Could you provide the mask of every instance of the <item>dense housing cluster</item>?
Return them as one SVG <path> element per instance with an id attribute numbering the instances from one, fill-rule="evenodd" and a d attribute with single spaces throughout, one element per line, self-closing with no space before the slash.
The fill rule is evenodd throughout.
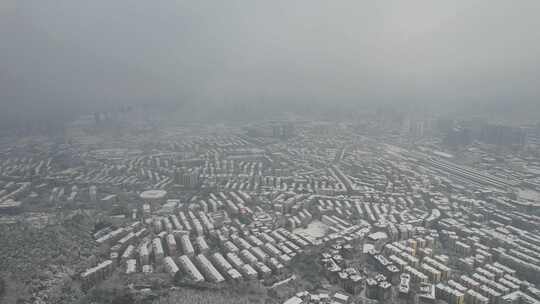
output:
<path id="1" fill-rule="evenodd" d="M 76 276 L 85 292 L 114 277 L 131 286 L 149 286 L 152 278 L 165 278 L 176 286 L 217 289 L 243 284 L 259 284 L 287 304 L 316 303 L 435 303 L 439 301 L 458 304 L 540 303 L 540 263 L 540 198 L 533 198 L 540 173 L 526 167 L 536 168 L 539 160 L 532 155 L 516 154 L 524 167 L 507 164 L 486 170 L 486 164 L 501 151 L 481 144 L 462 155 L 451 155 L 433 133 L 412 147 L 404 139 L 418 138 L 418 128 L 396 137 L 395 128 L 380 125 L 378 133 L 369 131 L 378 123 L 374 120 L 365 125 L 306 121 L 300 122 L 273 122 L 234 126 L 205 127 L 188 125 L 154 130 L 151 137 L 139 135 L 135 132 L 149 132 L 146 125 L 114 140 L 94 136 L 74 127 L 66 142 L 53 144 L 36 140 L 3 145 L 4 156 L 0 161 L 0 210 L 2 224 L 15 225 L 28 214 L 46 213 L 44 226 L 83 214 L 92 219 L 95 228 L 91 233 L 96 250 L 91 256 L 82 258 Z M 310 290 L 290 292 L 284 286 L 310 281 Z M 302 263 L 311 263 L 311 269 L 301 268 Z M 468 162 L 473 152 L 480 157 Z"/>

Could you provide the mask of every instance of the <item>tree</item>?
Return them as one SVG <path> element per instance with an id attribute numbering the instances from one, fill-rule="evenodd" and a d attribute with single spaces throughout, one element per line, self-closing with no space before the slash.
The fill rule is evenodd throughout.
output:
<path id="1" fill-rule="evenodd" d="M 112 302 L 112 304 L 130 304 L 134 303 L 134 298 L 131 294 L 125 293 L 115 297 Z"/>

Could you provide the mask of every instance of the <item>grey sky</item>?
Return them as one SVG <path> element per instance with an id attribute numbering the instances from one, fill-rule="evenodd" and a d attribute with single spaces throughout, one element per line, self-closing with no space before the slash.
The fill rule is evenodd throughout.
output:
<path id="1" fill-rule="evenodd" d="M 425 105 L 498 105 L 503 108 L 521 105 L 539 105 L 540 69 L 540 0 L 461 0 L 367 1 L 275 0 L 269 1 L 247 0 L 211 1 L 69 0 L 2 0 L 0 4 L 0 104 L 3 113 L 23 114 L 90 109 L 108 104 L 118 104 L 185 101 L 209 103 L 265 101 L 288 102 L 350 103 L 382 102 L 403 105 L 412 102 Z"/>

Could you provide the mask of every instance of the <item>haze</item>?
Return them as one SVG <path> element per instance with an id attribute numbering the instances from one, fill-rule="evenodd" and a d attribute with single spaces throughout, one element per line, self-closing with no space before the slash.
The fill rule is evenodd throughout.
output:
<path id="1" fill-rule="evenodd" d="M 31 118 L 49 119 L 129 104 L 162 104 L 191 103 L 205 105 L 210 109 L 216 105 L 257 103 L 281 107 L 288 104 L 349 105 L 358 106 L 384 104 L 403 108 L 418 107 L 450 110 L 499 111 L 526 112 L 538 108 L 540 35 L 539 2 L 534 0 L 510 1 L 501 0 L 413 1 L 247 1 L 75 1 L 71 0 L 43 1 L 4 0 L 0 4 L 0 85 L 1 117 L 4 124 Z"/>

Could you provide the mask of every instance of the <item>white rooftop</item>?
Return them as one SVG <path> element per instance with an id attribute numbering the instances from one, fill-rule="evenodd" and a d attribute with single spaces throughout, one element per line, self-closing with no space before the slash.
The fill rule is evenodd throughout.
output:
<path id="1" fill-rule="evenodd" d="M 161 199 L 165 197 L 167 193 L 166 191 L 162 190 L 148 190 L 141 193 L 140 196 L 142 199 L 147 200 Z"/>

